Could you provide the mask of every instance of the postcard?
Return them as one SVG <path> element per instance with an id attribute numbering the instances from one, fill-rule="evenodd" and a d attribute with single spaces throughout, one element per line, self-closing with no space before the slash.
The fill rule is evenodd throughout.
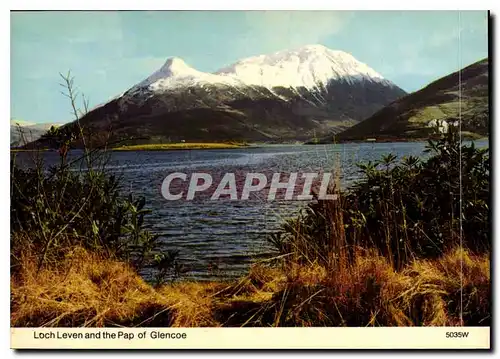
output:
<path id="1" fill-rule="evenodd" d="M 15 349 L 182 349 L 490 349 L 491 297 L 490 69 L 489 56 L 491 14 L 485 11 L 11 11 L 10 223 L 11 347 Z"/>

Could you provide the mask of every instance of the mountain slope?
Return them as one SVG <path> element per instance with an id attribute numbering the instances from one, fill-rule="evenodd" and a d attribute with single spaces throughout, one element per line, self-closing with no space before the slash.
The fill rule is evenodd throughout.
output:
<path id="1" fill-rule="evenodd" d="M 49 130 L 51 126 L 59 127 L 61 124 L 34 123 L 18 120 L 10 120 L 10 146 L 13 147 L 21 146 L 30 142 L 35 141 L 38 139 Z"/>
<path id="2" fill-rule="evenodd" d="M 483 136 L 488 134 L 489 109 L 488 70 L 488 59 L 483 59 L 461 70 L 444 77 L 432 83 L 420 90 L 395 101 L 365 120 L 339 134 L 336 139 L 341 141 L 360 140 L 371 138 L 379 140 L 396 140 L 428 137 L 433 130 L 432 125 L 441 120 L 458 118 L 460 111 L 462 116 L 462 130 L 476 135 Z M 459 81 L 461 81 L 461 101 L 459 104 Z M 331 142 L 332 138 L 328 137 L 319 142 Z"/>
<path id="3" fill-rule="evenodd" d="M 205 73 L 192 68 L 179 58 L 171 58 L 157 71 L 115 99 L 93 110 L 81 119 L 81 124 L 97 133 L 112 131 L 111 141 L 134 138 L 131 142 L 202 141 L 242 140 L 249 141 L 276 141 L 305 140 L 316 134 L 338 133 L 367 117 L 387 104 L 404 95 L 404 91 L 349 54 L 341 51 L 334 51 L 320 45 L 309 45 L 298 49 L 244 59 L 213 73 Z"/>

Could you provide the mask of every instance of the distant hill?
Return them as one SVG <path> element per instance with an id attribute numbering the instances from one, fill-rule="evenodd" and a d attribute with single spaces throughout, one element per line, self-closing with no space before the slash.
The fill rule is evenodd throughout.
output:
<path id="1" fill-rule="evenodd" d="M 62 124 L 50 123 L 35 123 L 19 120 L 10 120 L 10 146 L 15 147 L 22 146 L 38 139 L 49 130 L 51 126 L 59 127 Z"/>
<path id="2" fill-rule="evenodd" d="M 462 131 L 471 137 L 486 136 L 490 133 L 488 127 L 489 122 L 488 59 L 484 59 L 461 70 L 460 77 L 458 71 L 433 82 L 419 91 L 409 94 L 393 102 L 361 122 L 347 129 L 336 136 L 335 140 L 342 141 L 376 140 L 381 141 L 401 140 L 427 138 L 433 130 L 432 125 L 441 120 L 459 118 L 459 81 L 461 81 L 462 96 L 461 101 Z M 332 142 L 333 136 L 321 138 L 320 143 L 327 143 Z"/>

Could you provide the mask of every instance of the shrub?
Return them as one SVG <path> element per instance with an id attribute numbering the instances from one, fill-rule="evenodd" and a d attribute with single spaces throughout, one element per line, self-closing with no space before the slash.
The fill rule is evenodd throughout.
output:
<path id="1" fill-rule="evenodd" d="M 473 144 L 464 144 L 460 142 L 458 133 L 452 125 L 449 132 L 436 140 L 429 140 L 426 151 L 430 157 L 424 160 L 411 156 L 398 161 L 396 156 L 391 154 L 384 156 L 380 161 L 363 163 L 358 165 L 363 177 L 350 189 L 338 195 L 338 201 L 320 200 L 310 204 L 297 218 L 285 224 L 281 232 L 272 236 L 271 241 L 282 255 L 291 254 L 311 262 L 318 260 L 325 262 L 336 258 L 351 257 L 357 247 L 376 248 L 380 254 L 392 259 L 394 267 L 399 267 L 416 257 L 432 258 L 441 255 L 445 249 L 460 243 L 475 252 L 486 252 L 490 249 L 489 226 L 489 162 L 488 149 L 479 149 Z"/>
<path id="2" fill-rule="evenodd" d="M 114 175 L 106 171 L 106 150 L 90 147 L 79 121 L 80 111 L 76 109 L 76 93 L 73 89 L 73 79 L 69 76 L 64 77 L 76 121 L 70 126 L 50 129 L 44 136 L 45 142 L 59 151 L 60 163 L 48 169 L 39 153 L 35 153 L 33 168 L 23 168 L 17 165 L 14 158 L 11 162 L 11 254 L 14 271 L 18 266 L 23 250 L 38 254 L 38 267 L 43 266 L 47 262 L 57 261 L 65 255 L 68 250 L 78 247 L 121 259 L 131 264 L 138 270 L 148 266 L 155 266 L 159 268 L 157 280 L 161 281 L 166 277 L 176 273 L 178 252 L 174 251 L 161 252 L 159 236 L 145 229 L 144 218 L 150 211 L 145 209 L 145 197 L 135 198 L 130 194 L 126 195 L 120 190 L 119 179 Z M 68 152 L 75 140 L 84 145 L 84 154 L 72 162 L 68 162 Z"/>

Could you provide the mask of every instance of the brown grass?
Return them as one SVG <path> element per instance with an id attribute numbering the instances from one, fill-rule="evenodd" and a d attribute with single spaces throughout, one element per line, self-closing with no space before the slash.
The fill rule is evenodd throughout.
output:
<path id="1" fill-rule="evenodd" d="M 19 272 L 11 276 L 11 326 L 58 326 L 63 327 L 86 326 L 185 326 L 192 322 L 202 325 L 214 325 L 206 315 L 210 312 L 209 293 L 218 286 L 212 283 L 202 284 L 184 283 L 170 286 L 168 290 L 156 290 L 144 281 L 128 266 L 123 263 L 103 258 L 82 249 L 76 249 L 69 253 L 59 265 L 37 271 L 36 259 L 29 255 L 23 256 Z"/>
<path id="2" fill-rule="evenodd" d="M 30 255 L 21 257 L 21 269 L 11 276 L 11 326 L 161 326 L 189 327 L 229 326 L 426 326 L 460 325 L 460 297 L 462 301 L 464 325 L 490 325 L 490 264 L 488 255 L 476 256 L 465 250 L 455 249 L 436 260 L 416 260 L 397 273 L 385 258 L 372 253 L 359 254 L 353 263 L 334 271 L 315 263 L 306 265 L 290 264 L 285 269 L 255 265 L 248 275 L 233 283 L 197 282 L 181 282 L 154 288 L 142 280 L 133 270 L 123 263 L 104 258 L 80 249 L 74 249 L 59 265 L 37 271 L 36 263 Z"/>

